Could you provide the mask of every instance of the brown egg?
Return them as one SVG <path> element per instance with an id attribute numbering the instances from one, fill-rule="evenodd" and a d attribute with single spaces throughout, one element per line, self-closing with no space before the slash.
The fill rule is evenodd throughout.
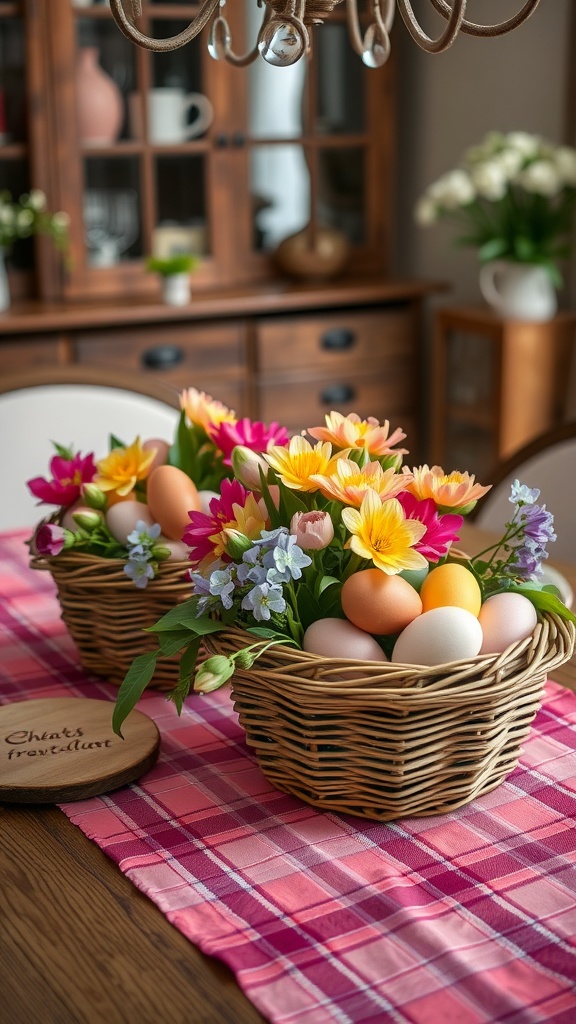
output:
<path id="1" fill-rule="evenodd" d="M 356 572 L 346 579 L 342 587 L 341 597 L 343 613 L 355 626 L 369 633 L 379 635 L 393 635 L 398 633 L 410 622 L 422 613 L 422 602 L 418 593 L 412 585 L 398 575 L 388 575 L 376 567 Z"/>
<path id="2" fill-rule="evenodd" d="M 142 444 L 142 449 L 145 451 L 155 450 L 155 455 L 151 465 L 150 472 L 158 466 L 166 463 L 170 447 L 169 443 L 162 439 L 153 438 L 145 440 Z"/>
<path id="3" fill-rule="evenodd" d="M 155 521 L 160 524 L 163 535 L 173 540 L 181 540 L 184 530 L 190 525 L 189 511 L 200 511 L 201 505 L 197 488 L 191 479 L 179 468 L 162 464 L 153 470 L 147 479 L 147 503 Z"/>

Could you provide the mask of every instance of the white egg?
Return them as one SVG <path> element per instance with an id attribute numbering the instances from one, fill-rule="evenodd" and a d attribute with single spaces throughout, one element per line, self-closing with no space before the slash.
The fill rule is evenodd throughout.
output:
<path id="1" fill-rule="evenodd" d="M 478 619 L 467 610 L 451 606 L 442 606 L 423 613 L 407 625 L 396 641 L 391 660 L 396 663 L 431 666 L 474 657 L 479 653 L 483 639 L 482 630 Z"/>
<path id="2" fill-rule="evenodd" d="M 114 538 L 121 544 L 125 544 L 129 535 L 134 529 L 138 521 L 142 521 L 147 526 L 153 525 L 154 519 L 147 506 L 140 502 L 127 500 L 118 502 L 110 507 L 106 513 L 106 523 Z"/>
<path id="3" fill-rule="evenodd" d="M 214 498 L 218 498 L 220 497 L 219 493 L 214 491 L 208 490 L 201 490 L 197 493 L 200 501 L 200 510 L 203 512 L 208 514 L 210 511 L 209 505 L 211 500 Z"/>
<path id="4" fill-rule="evenodd" d="M 356 659 L 362 661 L 387 661 L 386 656 L 374 638 L 369 634 L 355 626 L 347 620 L 336 618 L 326 618 L 318 620 L 311 624 L 305 632 L 303 640 L 303 650 L 326 658 L 337 658 Z"/>
<path id="5" fill-rule="evenodd" d="M 189 549 L 183 542 L 169 539 L 162 536 L 158 538 L 157 544 L 170 549 L 171 553 L 167 561 L 184 561 L 188 559 Z"/>
<path id="6" fill-rule="evenodd" d="M 529 599 L 518 593 L 501 593 L 488 598 L 481 607 L 479 615 L 479 620 L 483 633 L 483 641 L 480 653 L 501 653 L 509 646 L 514 643 L 525 639 L 531 635 L 537 623 L 537 615 L 535 607 Z"/>

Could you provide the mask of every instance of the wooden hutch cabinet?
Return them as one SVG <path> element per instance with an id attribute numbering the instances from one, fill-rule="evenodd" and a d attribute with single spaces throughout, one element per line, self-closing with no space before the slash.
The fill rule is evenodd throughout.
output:
<path id="1" fill-rule="evenodd" d="M 182 49 L 158 54 L 134 46 L 116 27 L 106 0 L 0 0 L 0 185 L 16 196 L 32 187 L 44 189 L 51 210 L 65 209 L 71 217 L 71 251 L 67 267 L 46 238 L 18 244 L 11 255 L 12 308 L 0 316 L 0 373 L 38 363 L 86 362 L 161 376 L 179 388 L 193 385 L 210 391 L 243 415 L 280 420 L 294 429 L 316 422 L 331 408 L 388 418 L 411 432 L 412 451 L 417 440 L 420 313 L 430 285 L 387 278 L 394 177 L 394 60 L 378 71 L 366 70 L 348 43 L 345 12 L 336 7 L 328 22 L 313 31 L 313 55 L 288 69 L 271 68 L 260 60 L 243 69 L 210 58 L 206 32 Z M 347 275 L 330 282 L 289 280 L 276 269 L 273 254 L 279 242 L 307 224 L 344 231 L 350 248 Z M 157 138 L 149 94 L 170 89 L 179 98 L 195 93 L 206 116 L 202 131 L 188 139 Z M 181 309 L 162 304 L 158 278 L 144 268 L 146 256 L 193 250 L 201 259 L 192 277 L 193 301 Z M 121 120 L 109 137 L 87 127 L 82 99 L 87 58 L 93 74 L 104 75 L 120 100 Z M 188 25 L 198 8 L 186 2 L 156 0 L 143 3 L 143 30 L 157 37 L 173 35 Z M 256 33 L 241 2 L 227 8 L 236 50 Z"/>

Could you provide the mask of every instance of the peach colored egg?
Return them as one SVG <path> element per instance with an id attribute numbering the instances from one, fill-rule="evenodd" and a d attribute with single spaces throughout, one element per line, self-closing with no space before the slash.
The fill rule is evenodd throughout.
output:
<path id="1" fill-rule="evenodd" d="M 157 543 L 162 546 L 170 549 L 171 553 L 167 561 L 184 561 L 188 559 L 189 549 L 182 541 L 173 540 L 161 536 L 158 539 Z"/>
<path id="2" fill-rule="evenodd" d="M 355 659 L 363 661 L 387 661 L 386 656 L 376 641 L 371 635 L 355 626 L 349 621 L 338 618 L 325 618 L 317 620 L 310 625 L 305 632 L 303 640 L 303 650 L 324 657 Z"/>
<path id="3" fill-rule="evenodd" d="M 474 657 L 479 653 L 483 638 L 482 631 L 478 618 L 466 609 L 449 606 L 443 606 L 424 612 L 408 624 L 400 634 L 394 647 L 391 660 L 396 663 L 432 666 Z"/>
<path id="4" fill-rule="evenodd" d="M 150 468 L 150 472 L 159 465 L 163 465 L 167 462 L 168 454 L 170 447 L 169 443 L 162 439 L 153 438 L 145 440 L 142 444 L 142 448 L 145 452 L 155 448 L 156 453 Z"/>
<path id="5" fill-rule="evenodd" d="M 80 528 L 73 518 L 73 514 L 80 513 L 96 514 L 103 518 L 103 513 L 93 509 L 85 505 L 78 503 L 69 507 L 62 518 L 61 525 L 66 529 L 72 532 L 75 532 Z"/>
<path id="6" fill-rule="evenodd" d="M 422 602 L 417 591 L 409 582 L 397 575 L 388 575 L 376 567 L 355 572 L 347 578 L 342 586 L 341 599 L 343 612 L 354 625 L 370 634 L 385 635 L 394 635 L 398 633 L 422 611 Z"/>
<path id="7" fill-rule="evenodd" d="M 170 539 L 179 541 L 190 522 L 189 511 L 200 511 L 201 505 L 198 491 L 192 480 L 179 468 L 166 465 L 155 467 L 147 479 L 147 502 L 155 521 L 159 523 L 163 534 Z"/>
<path id="8" fill-rule="evenodd" d="M 114 538 L 121 544 L 125 544 L 129 535 L 135 528 L 139 521 L 150 527 L 155 521 L 148 506 L 139 501 L 127 500 L 113 505 L 106 512 L 106 523 Z"/>
<path id="9" fill-rule="evenodd" d="M 501 653 L 509 646 L 514 643 L 525 639 L 531 635 L 537 623 L 537 614 L 534 606 L 529 599 L 518 593 L 503 593 L 492 596 L 485 601 L 480 611 L 479 618 L 483 633 L 483 641 L 480 653 Z"/>

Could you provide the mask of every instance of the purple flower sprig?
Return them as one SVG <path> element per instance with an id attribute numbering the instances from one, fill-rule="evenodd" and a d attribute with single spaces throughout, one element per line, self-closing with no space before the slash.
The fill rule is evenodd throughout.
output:
<path id="1" fill-rule="evenodd" d="M 471 564 L 481 583 L 485 597 L 509 586 L 511 582 L 536 581 L 542 570 L 542 562 L 548 557 L 547 544 L 557 539 L 553 528 L 554 516 L 545 506 L 537 504 L 540 493 L 539 489 L 528 487 L 515 480 L 512 486 L 509 500 L 514 506 L 512 517 L 505 525 L 505 533 L 496 543 L 485 549 L 472 559 Z"/>
<path id="2" fill-rule="evenodd" d="M 135 528 L 127 537 L 128 559 L 123 571 L 134 583 L 138 589 L 144 589 L 156 574 L 159 560 L 163 560 L 170 556 L 170 549 L 156 543 L 161 533 L 161 528 L 159 524 L 154 524 L 150 526 L 139 520 Z"/>

